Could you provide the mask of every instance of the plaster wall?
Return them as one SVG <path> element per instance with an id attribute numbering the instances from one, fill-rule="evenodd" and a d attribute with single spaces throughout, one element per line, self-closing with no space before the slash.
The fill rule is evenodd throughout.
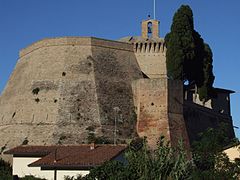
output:
<path id="1" fill-rule="evenodd" d="M 235 146 L 227 149 L 223 151 L 228 156 L 231 161 L 233 161 L 237 158 L 240 158 L 240 148 L 239 150 L 240 146 L 239 145 L 237 146 Z"/>
<path id="2" fill-rule="evenodd" d="M 48 180 L 54 180 L 54 170 L 43 170 L 39 167 L 28 167 L 28 165 L 36 161 L 41 158 L 35 157 L 13 157 L 13 175 L 18 175 L 18 177 L 23 177 L 27 175 L 32 175 L 39 178 L 44 178 Z M 73 177 L 77 177 L 79 175 L 84 176 L 88 174 L 89 174 L 89 170 L 57 170 L 56 172 L 56 176 L 58 180 L 63 180 L 65 176 Z"/>
<path id="3" fill-rule="evenodd" d="M 49 180 L 53 180 L 54 178 L 54 172 L 49 170 L 50 171 L 41 171 L 41 168 L 39 167 L 29 167 L 27 166 L 41 158 L 37 157 L 13 157 L 13 166 L 12 164 L 13 170 L 13 175 L 18 175 L 18 177 L 23 177 L 27 175 L 32 175 L 36 177 L 43 178 L 45 178 Z"/>

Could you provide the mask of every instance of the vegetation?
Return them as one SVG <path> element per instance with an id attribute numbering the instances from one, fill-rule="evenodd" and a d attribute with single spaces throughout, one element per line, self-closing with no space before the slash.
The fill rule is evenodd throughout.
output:
<path id="1" fill-rule="evenodd" d="M 28 142 L 27 136 L 22 143 L 22 145 L 27 145 L 29 141 Z"/>
<path id="2" fill-rule="evenodd" d="M 226 136 L 226 129 L 225 124 L 221 124 L 219 128 L 215 130 L 211 128 L 208 129 L 208 130 L 201 134 L 201 138 L 200 141 L 196 141 L 193 145 L 193 156 L 194 166 L 195 164 L 194 170 L 192 174 L 193 179 L 239 179 L 240 177 L 240 163 L 239 159 L 236 159 L 235 162 L 231 162 L 227 156 L 222 151 L 223 147 L 229 144 L 229 140 Z"/>
<path id="3" fill-rule="evenodd" d="M 212 91 L 212 87 L 214 80 L 214 76 L 212 70 L 213 69 L 212 62 L 212 52 L 209 46 L 204 41 L 199 34 L 194 28 L 193 14 L 191 8 L 186 5 L 182 5 L 174 15 L 170 33 L 166 34 L 165 40 L 167 48 L 166 57 L 168 74 L 169 78 L 177 80 L 188 81 L 190 86 L 191 85 L 195 84 L 198 88 L 198 92 L 200 96 L 200 99 L 206 101 L 211 95 Z"/>
<path id="4" fill-rule="evenodd" d="M 113 142 L 107 138 L 108 137 L 102 136 L 96 137 L 94 132 L 88 132 L 88 135 L 87 140 L 90 145 L 90 143 L 101 144 L 112 144 Z"/>
<path id="5" fill-rule="evenodd" d="M 159 141 L 157 150 L 152 152 L 146 147 L 146 140 L 138 140 L 131 143 L 129 148 L 125 154 L 126 162 L 111 161 L 104 164 L 91 170 L 89 175 L 82 177 L 80 176 L 76 178 L 72 177 L 72 180 L 90 180 L 97 179 L 101 180 L 106 179 L 115 179 L 122 180 L 126 179 L 153 180 L 167 180 L 165 179 L 179 180 L 183 179 L 196 180 L 208 179 L 213 180 L 223 179 L 224 180 L 237 180 L 240 176 L 240 161 L 238 158 L 233 162 L 230 161 L 226 155 L 222 151 L 223 146 L 229 141 L 225 135 L 224 127 L 222 125 L 218 130 L 210 129 L 200 135 L 200 140 L 193 144 L 192 155 L 192 160 L 188 159 L 180 141 L 178 148 L 169 147 L 169 142 L 165 142 L 163 136 Z"/>
<path id="6" fill-rule="evenodd" d="M 38 88 L 33 89 L 32 92 L 35 96 L 36 95 L 39 93 L 40 89 L 41 88 L 36 87 Z"/>
<path id="7" fill-rule="evenodd" d="M 45 179 L 40 178 L 30 175 L 24 177 L 23 178 L 19 178 L 19 180 L 47 180 Z"/>
<path id="8" fill-rule="evenodd" d="M 0 179 L 8 180 L 12 180 L 12 168 L 10 164 L 1 159 L 0 160 Z"/>

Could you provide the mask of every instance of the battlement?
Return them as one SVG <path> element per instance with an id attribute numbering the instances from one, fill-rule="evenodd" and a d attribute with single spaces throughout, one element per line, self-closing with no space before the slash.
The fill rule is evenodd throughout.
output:
<path id="1" fill-rule="evenodd" d="M 150 42 L 152 41 L 148 42 L 147 41 L 145 42 L 134 42 L 133 47 L 134 45 L 134 52 L 137 53 L 164 53 L 166 50 L 166 48 L 164 44 L 164 43 L 163 39 L 162 41 L 156 42 Z"/>

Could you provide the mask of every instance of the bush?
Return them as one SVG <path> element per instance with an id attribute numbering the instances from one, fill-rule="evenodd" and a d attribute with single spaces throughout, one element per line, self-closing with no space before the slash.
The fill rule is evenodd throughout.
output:
<path id="1" fill-rule="evenodd" d="M 1 179 L 8 180 L 12 180 L 12 169 L 11 165 L 7 162 L 3 161 L 5 160 L 0 159 L 0 175 Z"/>

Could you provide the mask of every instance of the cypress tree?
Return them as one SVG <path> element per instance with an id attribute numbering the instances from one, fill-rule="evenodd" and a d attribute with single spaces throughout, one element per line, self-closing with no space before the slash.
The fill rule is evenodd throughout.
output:
<path id="1" fill-rule="evenodd" d="M 189 67 L 192 61 L 194 60 L 195 56 L 195 51 L 194 53 L 195 45 L 193 35 L 192 36 L 193 30 L 193 16 L 192 11 L 189 6 L 181 6 L 177 12 L 175 14 L 173 18 L 173 22 L 171 28 L 171 32 L 167 34 L 165 40 L 167 49 L 166 56 L 168 75 L 169 78 L 173 79 L 184 80 L 182 81 L 187 80 L 190 73 L 189 71 Z"/>
<path id="2" fill-rule="evenodd" d="M 182 5 L 174 15 L 170 33 L 167 34 L 165 38 L 166 48 L 167 46 L 166 58 L 168 77 L 171 79 L 186 81 L 187 79 L 189 82 L 189 86 L 193 84 L 197 86 L 199 95 L 201 100 L 206 100 L 209 98 L 213 83 L 214 77 L 212 70 L 212 52 L 209 45 L 205 44 L 201 36 L 198 32 L 194 30 L 193 14 L 191 8 L 186 5 Z"/>
<path id="3" fill-rule="evenodd" d="M 212 63 L 213 61 L 212 56 L 213 58 L 212 52 L 208 44 L 204 44 L 204 51 L 203 68 L 203 72 L 204 80 L 202 86 L 199 86 L 198 91 L 200 100 L 204 100 L 205 101 L 211 96 L 213 89 L 213 87 L 212 86 L 215 78 L 213 74 L 213 68 Z"/>

